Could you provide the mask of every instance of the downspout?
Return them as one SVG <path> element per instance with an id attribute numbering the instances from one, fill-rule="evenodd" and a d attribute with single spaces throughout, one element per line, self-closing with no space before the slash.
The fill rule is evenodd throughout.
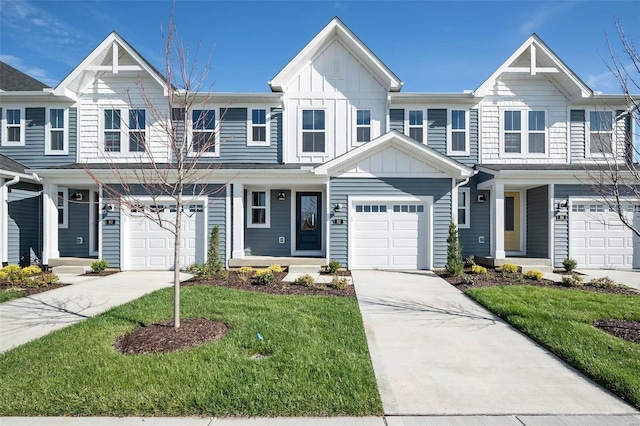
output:
<path id="1" fill-rule="evenodd" d="M 6 266 L 8 263 L 8 192 L 7 188 L 12 185 L 16 184 L 20 181 L 20 177 L 16 175 L 11 180 L 4 183 L 1 188 L 2 192 L 2 200 L 3 204 L 2 208 L 3 212 L 0 218 L 0 226 L 1 234 L 5 236 L 2 240 L 1 245 L 2 243 L 1 252 L 2 256 L 1 261 L 2 266 Z"/>

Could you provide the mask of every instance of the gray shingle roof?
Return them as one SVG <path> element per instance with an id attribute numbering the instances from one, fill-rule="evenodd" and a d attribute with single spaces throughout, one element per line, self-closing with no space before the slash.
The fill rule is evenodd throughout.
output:
<path id="1" fill-rule="evenodd" d="M 15 161 L 10 158 L 0 154 L 0 170 L 8 171 L 14 173 L 25 173 L 25 166 Z"/>
<path id="2" fill-rule="evenodd" d="M 40 91 L 48 87 L 48 86 L 32 77 L 20 71 L 5 63 L 0 61 L 0 90 L 7 91 Z"/>

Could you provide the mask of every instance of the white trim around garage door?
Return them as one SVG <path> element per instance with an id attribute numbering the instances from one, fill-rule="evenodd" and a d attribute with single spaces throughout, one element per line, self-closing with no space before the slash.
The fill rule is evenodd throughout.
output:
<path id="1" fill-rule="evenodd" d="M 380 197 L 372 196 L 348 196 L 348 225 L 352 224 L 354 221 L 355 203 L 401 203 L 405 202 L 418 203 L 425 205 L 425 211 L 427 214 L 427 224 L 426 265 L 426 269 L 433 270 L 433 252 L 434 254 L 433 239 L 434 231 L 433 227 L 434 217 L 433 196 L 384 196 Z M 353 226 L 348 226 L 348 239 L 347 246 L 349 267 L 351 268 L 353 264 L 353 250 L 350 249 L 353 242 Z"/>

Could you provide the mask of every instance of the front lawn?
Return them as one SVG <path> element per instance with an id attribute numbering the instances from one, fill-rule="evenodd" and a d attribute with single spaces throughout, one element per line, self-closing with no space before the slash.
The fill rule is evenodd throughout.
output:
<path id="1" fill-rule="evenodd" d="M 172 288 L 161 290 L 73 326 L 58 331 L 0 356 L 0 415 L 21 416 L 47 415 L 112 416 L 150 415 L 155 416 L 290 416 L 381 415 L 382 408 L 367 348 L 362 322 L 355 298 L 311 296 L 278 296 L 210 286 L 182 287 L 182 317 L 198 317 L 226 323 L 232 330 L 223 339 L 194 348 L 158 355 L 123 355 L 114 348 L 115 339 L 135 328 L 172 318 Z M 257 359 L 251 357 L 261 353 L 269 356 Z M 264 337 L 264 341 L 257 340 L 256 333 Z"/>
<path id="2" fill-rule="evenodd" d="M 500 286 L 481 288 L 472 288 L 466 291 L 468 295 L 552 351 L 573 366 L 640 409 L 640 344 L 629 342 L 613 336 L 593 326 L 594 321 L 604 319 L 614 319 L 640 321 L 640 298 L 636 295 L 622 295 L 580 291 L 571 291 L 523 285 L 519 286 Z"/>

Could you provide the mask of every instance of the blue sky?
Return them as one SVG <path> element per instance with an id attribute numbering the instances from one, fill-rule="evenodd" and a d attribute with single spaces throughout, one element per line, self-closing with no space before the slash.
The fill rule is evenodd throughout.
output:
<path id="1" fill-rule="evenodd" d="M 197 1 L 177 0 L 176 18 L 181 38 L 194 48 L 200 41 L 205 55 L 213 47 L 212 80 L 216 91 L 269 91 L 267 83 L 333 16 L 339 16 L 369 47 L 373 52 L 405 82 L 404 91 L 435 92 L 457 92 L 478 87 L 532 32 L 536 32 L 592 89 L 616 94 L 620 90 L 600 56 L 608 57 L 605 34 L 618 46 L 614 18 L 620 18 L 628 39 L 640 46 L 640 1 L 497 1 L 493 2 L 433 1 L 390 2 L 374 1 L 233 1 Z M 166 26 L 171 5 L 170 1 L 60 1 L 0 0 L 0 59 L 50 85 L 55 85 L 114 29 L 153 64 L 162 69 L 162 48 L 161 27 Z"/>

